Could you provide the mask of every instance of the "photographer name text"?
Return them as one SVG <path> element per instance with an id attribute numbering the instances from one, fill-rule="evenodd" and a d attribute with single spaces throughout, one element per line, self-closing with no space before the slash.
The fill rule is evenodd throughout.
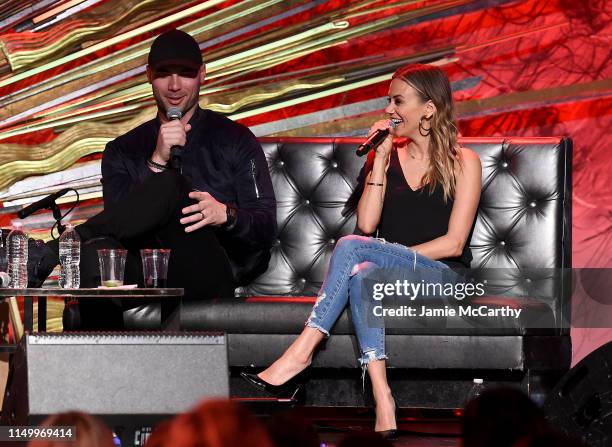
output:
<path id="1" fill-rule="evenodd" d="M 510 306 L 496 307 L 490 307 L 485 305 L 475 306 L 468 305 L 455 307 L 433 308 L 425 306 L 412 306 L 402 305 L 404 306 L 384 308 L 383 306 L 374 306 L 372 310 L 375 317 L 453 317 L 457 316 L 474 317 L 511 317 L 518 319 L 523 309 L 515 309 Z"/>

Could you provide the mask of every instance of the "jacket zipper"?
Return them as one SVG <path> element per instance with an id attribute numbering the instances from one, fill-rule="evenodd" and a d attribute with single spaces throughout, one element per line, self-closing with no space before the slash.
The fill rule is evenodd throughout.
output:
<path id="1" fill-rule="evenodd" d="M 256 177 L 257 171 L 255 162 L 254 158 L 250 160 L 251 166 L 251 174 L 253 181 L 256 197 L 258 200 L 260 197 L 258 187 L 256 181 Z"/>

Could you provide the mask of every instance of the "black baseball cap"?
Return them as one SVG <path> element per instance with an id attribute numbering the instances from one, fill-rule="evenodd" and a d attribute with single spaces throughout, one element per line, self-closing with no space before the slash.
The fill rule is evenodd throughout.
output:
<path id="1" fill-rule="evenodd" d="M 203 65 L 203 61 L 199 46 L 195 39 L 189 34 L 179 30 L 174 29 L 160 34 L 152 43 L 148 57 L 148 65 L 154 69 L 162 66 L 173 65 L 183 66 L 196 69 Z"/>

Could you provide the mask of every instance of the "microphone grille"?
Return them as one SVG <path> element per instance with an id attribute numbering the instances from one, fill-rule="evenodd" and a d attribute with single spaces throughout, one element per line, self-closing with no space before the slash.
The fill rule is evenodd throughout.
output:
<path id="1" fill-rule="evenodd" d="M 169 107 L 167 110 L 166 115 L 168 120 L 177 120 L 182 118 L 182 111 L 177 107 Z"/>
<path id="2" fill-rule="evenodd" d="M 389 124 L 391 128 L 395 129 L 397 127 L 397 123 L 395 121 L 391 120 L 389 120 Z"/>

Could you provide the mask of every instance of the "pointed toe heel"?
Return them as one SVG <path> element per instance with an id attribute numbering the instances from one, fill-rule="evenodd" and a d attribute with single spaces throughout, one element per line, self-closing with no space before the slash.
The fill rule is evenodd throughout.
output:
<path id="1" fill-rule="evenodd" d="M 396 429 L 390 429 L 392 430 L 387 430 L 376 432 L 377 433 L 384 439 L 389 441 L 393 441 L 398 439 L 399 435 L 398 434 L 398 430 Z"/>
<path id="2" fill-rule="evenodd" d="M 395 428 L 397 429 L 392 429 L 380 431 L 376 432 L 384 439 L 390 441 L 396 441 L 399 437 L 399 429 Z M 399 408 L 397 405 L 397 401 L 395 397 L 396 396 L 392 396 L 393 401 L 395 410 L 395 414 L 396 424 L 397 425 L 399 417 Z"/>
<path id="3" fill-rule="evenodd" d="M 294 400 L 303 386 L 303 382 L 300 381 L 301 377 L 301 374 L 281 385 L 273 385 L 260 378 L 258 375 L 244 372 L 239 373 L 242 378 L 254 387 L 260 390 L 268 393 L 278 398 Z"/>

